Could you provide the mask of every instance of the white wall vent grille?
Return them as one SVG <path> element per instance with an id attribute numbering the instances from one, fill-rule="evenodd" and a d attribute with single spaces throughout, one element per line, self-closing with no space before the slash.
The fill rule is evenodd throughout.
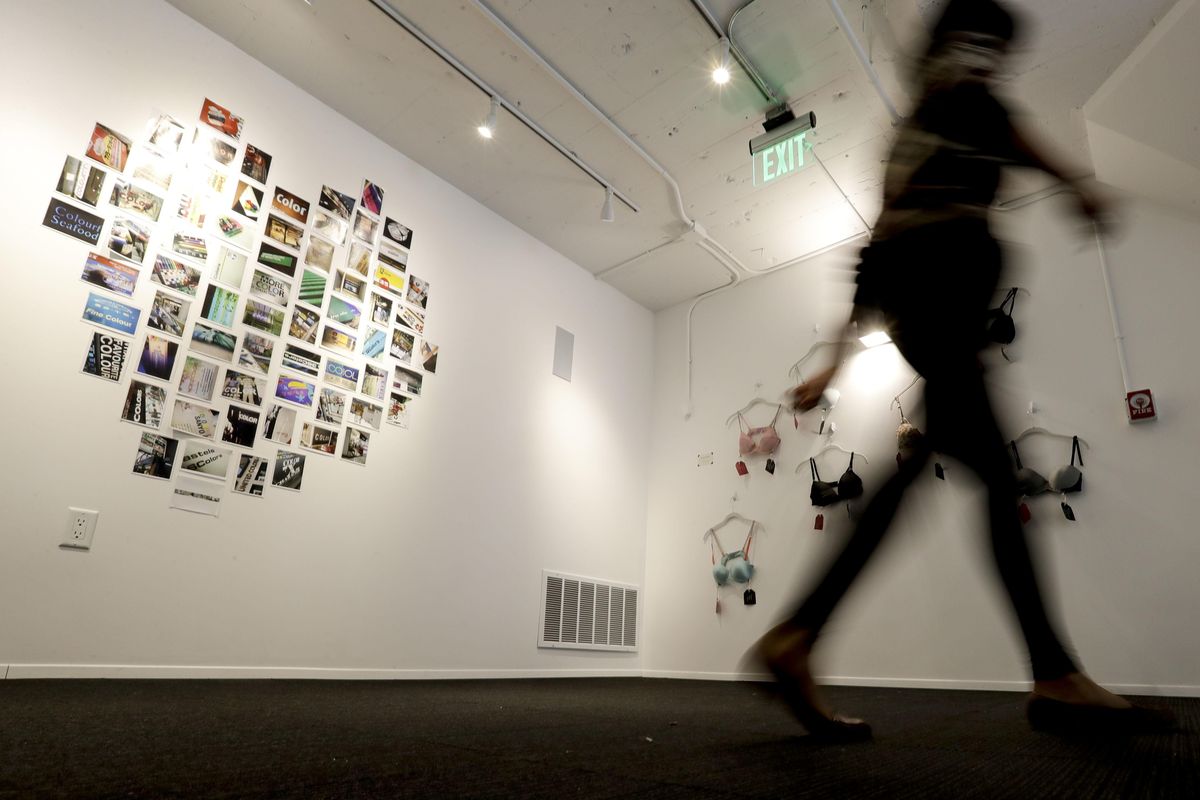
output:
<path id="1" fill-rule="evenodd" d="M 628 651 L 637 651 L 638 644 L 639 587 L 543 570 L 542 577 L 542 608 L 539 623 L 538 647 Z"/>

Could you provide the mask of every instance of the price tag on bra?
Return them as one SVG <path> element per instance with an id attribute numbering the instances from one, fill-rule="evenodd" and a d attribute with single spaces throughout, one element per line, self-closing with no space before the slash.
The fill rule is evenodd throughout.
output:
<path id="1" fill-rule="evenodd" d="M 824 514 L 818 514 L 815 519 L 814 525 L 814 529 L 819 531 L 824 529 Z"/>

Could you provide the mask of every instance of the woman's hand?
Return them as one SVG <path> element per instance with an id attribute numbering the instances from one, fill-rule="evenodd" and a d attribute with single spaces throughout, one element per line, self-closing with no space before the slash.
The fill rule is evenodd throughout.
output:
<path id="1" fill-rule="evenodd" d="M 793 399 L 792 406 L 795 411 L 806 412 L 816 407 L 822 395 L 836 373 L 836 367 L 831 367 L 811 377 L 812 379 L 795 387 L 791 391 Z"/>

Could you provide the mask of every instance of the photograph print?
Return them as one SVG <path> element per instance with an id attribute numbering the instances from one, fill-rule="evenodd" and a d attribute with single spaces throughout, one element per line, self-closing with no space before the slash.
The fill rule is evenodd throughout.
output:
<path id="1" fill-rule="evenodd" d="M 166 114 L 161 114 L 149 120 L 146 127 L 146 142 L 152 149 L 165 156 L 174 156 L 178 151 L 182 143 L 186 128 L 181 122 Z"/>
<path id="2" fill-rule="evenodd" d="M 283 306 L 287 305 L 290 297 L 292 284 L 273 274 L 255 269 L 252 276 L 249 293 L 262 298 L 270 302 Z"/>
<path id="3" fill-rule="evenodd" d="M 244 181 L 239 181 L 233 196 L 232 211 L 240 214 L 250 220 L 254 221 L 258 220 L 263 200 L 263 191 Z"/>
<path id="4" fill-rule="evenodd" d="M 198 234 L 180 231 L 174 234 L 172 238 L 172 251 L 180 256 L 206 262 L 208 257 L 208 245 L 205 237 Z"/>
<path id="5" fill-rule="evenodd" d="M 321 317 L 317 311 L 297 306 L 293 311 L 288 332 L 290 336 L 308 344 L 316 344 L 318 329 Z"/>
<path id="6" fill-rule="evenodd" d="M 236 289 L 240 289 L 243 280 L 248 258 L 246 254 L 225 245 L 221 245 L 213 267 L 212 276 L 213 280 L 220 282 Z"/>
<path id="7" fill-rule="evenodd" d="M 382 406 L 354 396 L 350 402 L 348 422 L 379 430 L 384 416 L 384 410 Z"/>
<path id="8" fill-rule="evenodd" d="M 438 346 L 431 343 L 424 339 L 421 339 L 419 349 L 422 369 L 427 373 L 432 374 L 436 373 L 437 364 Z"/>
<path id="9" fill-rule="evenodd" d="M 409 427 L 409 406 L 412 398 L 398 393 L 393 392 L 390 396 L 387 415 L 386 419 L 387 423 L 405 429 Z"/>
<path id="10" fill-rule="evenodd" d="M 355 212 L 355 220 L 353 230 L 353 235 L 358 239 L 372 246 L 374 245 L 379 225 L 378 221 L 367 216 L 361 210 Z"/>
<path id="11" fill-rule="evenodd" d="M 335 295 L 331 295 L 328 306 L 328 319 L 357 331 L 361 318 L 361 310 L 355 305 Z"/>
<path id="12" fill-rule="evenodd" d="M 319 310 L 323 307 L 323 301 L 327 280 L 326 276 L 320 273 L 305 269 L 300 283 L 300 289 L 297 297 L 297 301 Z"/>
<path id="13" fill-rule="evenodd" d="M 148 377 L 166 382 L 170 382 L 179 345 L 175 342 L 152 334 L 146 334 L 141 355 L 137 368 L 137 372 Z"/>
<path id="14" fill-rule="evenodd" d="M 357 390 L 360 372 L 356 367 L 339 362 L 329 357 L 326 362 L 324 382 L 353 391 Z"/>
<path id="15" fill-rule="evenodd" d="M 155 259 L 151 274 L 151 280 L 165 287 L 192 297 L 196 296 L 202 274 L 200 270 L 184 262 L 159 254 Z"/>
<path id="16" fill-rule="evenodd" d="M 303 228 L 272 214 L 268 218 L 265 233 L 268 237 L 285 246 L 299 250 L 304 234 Z"/>
<path id="17" fill-rule="evenodd" d="M 304 264 L 311 266 L 326 272 L 330 272 L 335 252 L 335 247 L 333 243 L 316 236 L 310 236 L 304 258 Z"/>
<path id="18" fill-rule="evenodd" d="M 414 396 L 419 396 L 422 390 L 423 380 L 422 374 L 402 367 L 396 367 L 393 382 L 393 389 L 410 394 Z"/>
<path id="19" fill-rule="evenodd" d="M 108 203 L 117 208 L 141 215 L 153 222 L 157 222 L 161 214 L 164 202 L 163 198 L 147 190 L 138 187 L 118 177 L 114 182 Z"/>
<path id="20" fill-rule="evenodd" d="M 206 407 L 177 398 L 174 402 L 170 426 L 172 430 L 201 438 L 214 439 L 220 419 L 220 412 L 216 409 Z"/>
<path id="21" fill-rule="evenodd" d="M 156 291 L 147 318 L 147 326 L 174 336 L 182 337 L 191 303 L 161 291 Z"/>
<path id="22" fill-rule="evenodd" d="M 240 295 L 233 291 L 211 283 L 207 286 L 204 300 L 202 304 L 200 316 L 204 319 L 226 328 L 232 328 L 236 319 L 236 309 L 240 299 Z"/>
<path id="23" fill-rule="evenodd" d="M 367 432 L 353 428 L 348 428 L 345 433 L 341 458 L 355 464 L 365 465 L 367 457 L 370 436 Z"/>
<path id="24" fill-rule="evenodd" d="M 132 469 L 133 474 L 162 479 L 169 479 L 172 473 L 178 445 L 178 440 L 149 432 L 142 432 Z"/>
<path id="25" fill-rule="evenodd" d="M 217 163 L 223 166 L 231 166 L 236 154 L 236 147 L 207 129 L 196 127 L 193 138 L 195 151 Z"/>
<path id="26" fill-rule="evenodd" d="M 233 362 L 237 344 L 237 335 L 229 331 L 221 330 L 198 321 L 193 324 L 190 348 L 192 352 L 209 357 L 216 358 L 229 363 Z"/>
<path id="27" fill-rule="evenodd" d="M 334 290 L 339 291 L 354 297 L 361 302 L 365 300 L 368 283 L 366 279 L 356 273 L 349 272 L 338 269 L 335 274 Z"/>
<path id="28" fill-rule="evenodd" d="M 232 489 L 233 493 L 254 497 L 262 497 L 268 471 L 268 458 L 247 454 L 240 454 Z"/>
<path id="29" fill-rule="evenodd" d="M 406 299 L 409 303 L 422 309 L 427 309 L 429 293 L 429 283 L 415 276 L 410 276 L 409 279 Z"/>
<path id="30" fill-rule="evenodd" d="M 257 436 L 258 425 L 260 418 L 260 412 L 230 404 L 227 411 L 222 436 L 222 441 L 234 445 L 246 447 L 253 447 Z"/>
<path id="31" fill-rule="evenodd" d="M 189 439 L 184 442 L 183 452 L 180 462 L 180 468 L 193 474 L 225 481 L 232 454 L 231 450 L 215 446 L 204 441 L 196 439 Z"/>
<path id="32" fill-rule="evenodd" d="M 348 223 L 337 217 L 322 211 L 317 211 L 314 216 L 313 233 L 326 237 L 339 245 L 345 244 L 346 232 Z"/>
<path id="33" fill-rule="evenodd" d="M 406 249 L 411 249 L 413 234 L 412 230 L 398 221 L 389 217 L 384 224 L 383 229 L 383 234 L 385 238 Z"/>
<path id="34" fill-rule="evenodd" d="M 266 183 L 272 160 L 272 156 L 251 144 L 247 144 L 241 169 L 241 173 L 250 179 L 260 184 Z"/>
<path id="35" fill-rule="evenodd" d="M 285 310 L 274 307 L 253 299 L 247 299 L 242 321 L 244 324 L 274 336 L 281 336 L 285 314 Z"/>
<path id="36" fill-rule="evenodd" d="M 131 150 L 131 139 L 98 122 L 94 126 L 85 154 L 89 158 L 94 160 L 118 172 L 124 171 Z"/>
<path id="37" fill-rule="evenodd" d="M 387 241 L 383 241 L 380 245 L 378 256 L 379 260 L 384 263 L 393 268 L 394 271 L 401 273 L 406 273 L 407 267 L 408 255 L 406 251 L 397 249 L 390 245 Z"/>
<path id="38" fill-rule="evenodd" d="M 239 140 L 241 136 L 244 122 L 243 118 L 234 114 L 228 109 L 205 97 L 201 110 L 199 118 L 201 122 L 235 140 Z"/>
<path id="39" fill-rule="evenodd" d="M 185 358 L 178 389 L 180 394 L 207 402 L 211 401 L 217 382 L 219 367 L 190 355 Z"/>
<path id="40" fill-rule="evenodd" d="M 188 193 L 182 193 L 179 198 L 177 209 L 177 219 L 181 220 L 192 226 L 199 228 L 204 226 L 208 211 L 208 199 L 202 196 Z"/>
<path id="41" fill-rule="evenodd" d="M 107 258 L 93 252 L 88 254 L 81 276 L 83 281 L 122 296 L 132 297 L 141 271 L 130 265 Z"/>
<path id="42" fill-rule="evenodd" d="M 170 163 L 147 149 L 143 149 L 135 155 L 131 164 L 133 177 L 156 186 L 165 192 L 169 190 L 174 177 Z"/>
<path id="43" fill-rule="evenodd" d="M 384 190 L 376 184 L 369 180 L 364 180 L 364 185 L 361 198 L 363 208 L 376 216 L 380 215 L 384 196 Z"/>
<path id="44" fill-rule="evenodd" d="M 328 186 L 323 186 L 319 200 L 319 206 L 332 212 L 339 218 L 347 222 L 350 220 L 355 201 L 353 197 L 340 192 Z"/>
<path id="45" fill-rule="evenodd" d="M 259 255 L 256 261 L 279 272 L 290 278 L 294 277 L 298 260 L 295 255 L 265 242 L 260 245 Z"/>
<path id="46" fill-rule="evenodd" d="M 298 413 L 294 408 L 278 403 L 272 403 L 265 415 L 263 423 L 263 436 L 268 440 L 281 444 L 290 445 L 292 441 L 293 432 Z"/>
<path id="47" fill-rule="evenodd" d="M 242 348 L 237 362 L 240 367 L 265 375 L 268 373 L 273 355 L 274 341 L 268 338 L 252 332 L 245 332 L 243 336 Z"/>
<path id="48" fill-rule="evenodd" d="M 272 478 L 272 486 L 295 491 L 300 491 L 305 467 L 305 455 L 278 450 L 276 454 L 275 463 Z"/>
<path id="49" fill-rule="evenodd" d="M 339 426 L 343 423 L 346 407 L 346 395 L 333 389 L 323 387 L 318 398 L 316 414 L 317 421 L 328 423 Z"/>
<path id="50" fill-rule="evenodd" d="M 82 369 L 83 373 L 114 382 L 119 382 L 125 361 L 131 356 L 131 341 L 98 331 L 92 333 Z"/>
<path id="51" fill-rule="evenodd" d="M 390 355 L 401 363 L 406 364 L 411 364 L 415 343 L 415 337 L 399 328 L 393 329 L 390 352 Z"/>
<path id="52" fill-rule="evenodd" d="M 303 448 L 329 455 L 335 455 L 337 451 L 337 446 L 339 434 L 337 430 L 327 428 L 311 423 L 303 422 L 299 445 Z"/>
<path id="53" fill-rule="evenodd" d="M 236 215 L 228 214 L 222 214 L 215 217 L 215 227 L 225 242 L 247 249 L 251 249 L 253 243 L 254 233 L 249 222 L 239 219 Z"/>
<path id="54" fill-rule="evenodd" d="M 347 263 L 347 270 L 355 272 L 365 277 L 369 274 L 371 251 L 366 245 L 358 242 L 353 242 L 350 246 Z"/>
<path id="55" fill-rule="evenodd" d="M 378 325 L 387 326 L 391 318 L 393 304 L 392 300 L 376 292 L 372 292 L 370 296 L 369 307 L 369 315 L 372 322 Z"/>
<path id="56" fill-rule="evenodd" d="M 277 379 L 275 393 L 276 398 L 305 407 L 311 408 L 314 402 L 316 391 L 316 386 L 299 378 L 287 375 L 280 375 Z"/>
<path id="57" fill-rule="evenodd" d="M 398 311 L 396 317 L 396 322 L 411 329 L 417 333 L 423 333 L 425 324 L 425 315 L 422 311 L 406 306 L 401 306 Z"/>
<path id="58" fill-rule="evenodd" d="M 165 412 L 166 390 L 159 386 L 132 379 L 121 413 L 121 419 L 139 425 L 156 429 L 160 428 Z"/>
<path id="59" fill-rule="evenodd" d="M 94 208 L 99 202 L 106 173 L 102 168 L 84 162 L 73 156 L 67 156 L 54 191 L 65 195 Z"/>
<path id="60" fill-rule="evenodd" d="M 222 397 L 255 406 L 261 406 L 266 390 L 266 381 L 227 367 L 225 373 L 221 393 Z"/>
<path id="61" fill-rule="evenodd" d="M 398 297 L 403 297 L 405 282 L 405 274 L 397 271 L 382 262 L 376 263 L 374 285 Z"/>
<path id="62" fill-rule="evenodd" d="M 331 350 L 353 356 L 356 352 L 357 344 L 356 338 L 325 323 L 322 329 L 321 338 L 321 346 Z"/>
<path id="63" fill-rule="evenodd" d="M 292 344 L 286 344 L 282 357 L 281 368 L 297 371 L 315 378 L 320 375 L 321 355 Z"/>
<path id="64" fill-rule="evenodd" d="M 139 264 L 144 261 L 151 234 L 151 230 L 147 225 L 123 216 L 116 216 L 113 221 L 109 235 L 109 250 L 111 255 Z"/>
<path id="65" fill-rule="evenodd" d="M 362 351 L 364 356 L 368 358 L 374 359 L 382 357 L 385 353 L 387 349 L 387 333 L 386 329 L 377 328 L 369 325 L 363 338 Z"/>
<path id="66" fill-rule="evenodd" d="M 272 209 L 278 211 L 287 217 L 301 225 L 307 225 L 310 207 L 309 202 L 289 192 L 276 185 L 271 205 Z"/>
<path id="67" fill-rule="evenodd" d="M 82 317 L 85 322 L 104 327 L 120 333 L 134 335 L 141 313 L 140 309 L 90 291 L 88 297 Z"/>
<path id="68" fill-rule="evenodd" d="M 362 393 L 380 401 L 385 399 L 388 388 L 388 370 L 377 367 L 371 364 L 366 364 L 363 371 L 362 386 Z"/>

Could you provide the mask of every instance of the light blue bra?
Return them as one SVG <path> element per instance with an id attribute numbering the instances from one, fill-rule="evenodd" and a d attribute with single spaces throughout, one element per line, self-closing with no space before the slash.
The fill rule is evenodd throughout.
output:
<path id="1" fill-rule="evenodd" d="M 737 583 L 748 583 L 753 576 L 756 567 L 748 561 L 755 524 L 753 520 L 742 549 L 731 553 L 725 552 L 714 530 L 710 529 L 711 536 L 721 554 L 720 562 L 717 561 L 715 551 L 712 555 L 713 559 L 712 574 L 717 586 L 724 586 L 731 580 Z"/>

